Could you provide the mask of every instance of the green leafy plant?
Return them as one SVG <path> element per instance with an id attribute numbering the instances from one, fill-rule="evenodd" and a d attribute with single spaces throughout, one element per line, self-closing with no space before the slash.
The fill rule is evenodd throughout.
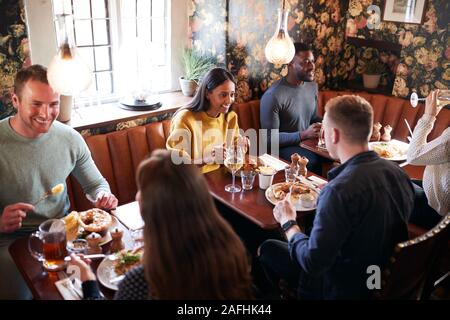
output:
<path id="1" fill-rule="evenodd" d="M 382 75 L 386 73 L 387 72 L 386 67 L 386 65 L 378 60 L 370 60 L 365 64 L 363 73 L 369 75 Z"/>
<path id="2" fill-rule="evenodd" d="M 182 56 L 183 64 L 185 72 L 184 79 L 198 81 L 203 75 L 207 71 L 215 66 L 215 61 L 214 57 L 202 53 L 194 49 L 190 48 L 184 48 Z"/>

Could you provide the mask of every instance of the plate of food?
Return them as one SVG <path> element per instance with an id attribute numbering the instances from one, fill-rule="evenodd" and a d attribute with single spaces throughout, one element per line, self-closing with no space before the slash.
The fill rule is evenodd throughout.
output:
<path id="1" fill-rule="evenodd" d="M 369 142 L 369 149 L 374 151 L 382 158 L 393 161 L 406 161 L 409 144 L 398 140 L 393 139 L 387 142 L 382 141 L 376 142 Z"/>
<path id="2" fill-rule="evenodd" d="M 129 270 L 141 264 L 142 250 L 136 252 L 133 250 L 123 250 L 116 254 L 116 258 L 112 259 L 109 257 L 104 258 L 99 265 L 97 269 L 97 276 L 100 283 L 106 287 L 113 290 L 118 290 L 118 285 L 119 281 L 112 281 L 125 274 Z"/>
<path id="3" fill-rule="evenodd" d="M 78 238 L 85 239 L 89 235 L 93 233 L 99 234 L 101 238 L 100 245 L 108 243 L 111 239 L 109 231 L 110 229 L 118 226 L 118 222 L 116 218 L 107 212 L 97 208 L 93 208 L 82 212 L 72 211 L 70 214 L 63 218 L 66 226 L 67 241 L 71 241 Z"/>
<path id="4" fill-rule="evenodd" d="M 318 193 L 313 190 L 309 187 L 301 183 L 296 182 L 292 187 L 291 196 L 291 200 L 294 206 L 297 211 L 306 211 L 315 210 L 318 196 Z M 265 193 L 267 200 L 271 203 L 275 205 L 280 201 L 283 200 L 290 191 L 291 183 L 283 182 L 285 183 L 280 183 L 274 184 L 267 189 Z"/>

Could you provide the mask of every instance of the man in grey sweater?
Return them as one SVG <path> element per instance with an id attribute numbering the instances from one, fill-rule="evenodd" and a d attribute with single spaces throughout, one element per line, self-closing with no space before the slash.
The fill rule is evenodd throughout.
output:
<path id="1" fill-rule="evenodd" d="M 64 184 L 68 176 L 72 173 L 80 183 L 85 193 L 96 199 L 94 206 L 105 209 L 111 209 L 117 206 L 118 200 L 111 194 L 109 186 L 93 162 L 90 152 L 83 138 L 70 127 L 55 121 L 59 113 L 59 95 L 48 84 L 46 69 L 38 64 L 18 71 L 15 82 L 13 102 L 18 114 L 0 121 L 0 270 L 0 299 L 19 299 L 29 297 L 29 293 L 8 252 L 9 245 L 16 239 L 27 235 L 38 227 L 41 222 L 51 218 L 61 218 L 68 212 L 70 204 L 66 188 L 61 193 L 53 195 L 34 205 L 44 193 L 60 183 Z"/>
<path id="2" fill-rule="evenodd" d="M 261 128 L 271 130 L 268 135 L 269 146 L 268 150 L 270 150 L 271 136 L 279 136 L 279 154 L 281 158 L 290 161 L 290 157 L 293 153 L 297 153 L 309 159 L 308 169 L 316 173 L 321 174 L 321 165 L 319 157 L 315 154 L 299 146 L 301 140 L 313 138 L 317 138 L 321 127 L 321 118 L 317 116 L 317 99 L 318 93 L 317 84 L 313 82 L 315 66 L 313 53 L 307 45 L 302 43 L 295 43 L 295 54 L 293 59 L 288 65 L 288 74 L 273 84 L 264 94 L 261 99 L 260 116 Z"/>

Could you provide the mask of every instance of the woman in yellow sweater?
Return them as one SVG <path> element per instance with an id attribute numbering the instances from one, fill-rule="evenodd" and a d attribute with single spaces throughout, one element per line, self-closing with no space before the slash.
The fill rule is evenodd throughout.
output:
<path id="1" fill-rule="evenodd" d="M 176 112 L 172 120 L 171 125 L 170 134 L 166 143 L 166 148 L 177 152 L 172 152 L 172 160 L 181 162 L 184 156 L 188 156 L 194 163 L 200 165 L 203 173 L 209 172 L 219 168 L 223 160 L 224 151 L 226 146 L 239 137 L 239 130 L 237 118 L 237 114 L 229 110 L 235 98 L 235 80 L 232 74 L 223 68 L 214 68 L 206 73 L 194 97 L 190 103 Z"/>

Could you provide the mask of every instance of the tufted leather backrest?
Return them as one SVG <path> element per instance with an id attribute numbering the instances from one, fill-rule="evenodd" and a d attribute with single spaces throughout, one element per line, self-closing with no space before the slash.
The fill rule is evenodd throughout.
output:
<path id="1" fill-rule="evenodd" d="M 372 94 L 364 92 L 350 93 L 347 91 L 319 91 L 318 102 L 318 112 L 320 116 L 323 116 L 326 103 L 334 97 L 349 94 L 353 94 L 361 96 L 367 100 L 372 105 L 374 112 L 374 122 L 379 122 L 384 126 L 389 124 L 393 129 L 391 133 L 393 138 L 406 142 L 409 134 L 404 118 L 408 121 L 413 130 L 417 122 L 423 114 L 424 110 L 424 104 L 420 103 L 415 109 L 410 105 L 409 101 L 404 99 L 377 94 Z M 260 129 L 259 112 L 260 100 L 253 100 L 245 103 L 234 104 L 233 109 L 238 115 L 239 126 L 243 129 L 253 128 Z M 450 126 L 450 110 L 444 109 L 439 114 L 434 126 L 433 130 L 428 137 L 429 141 L 434 139 L 440 135 L 446 128 Z"/>
<path id="2" fill-rule="evenodd" d="M 165 120 L 161 122 L 155 122 L 145 125 L 105 134 L 90 136 L 85 139 L 90 150 L 94 161 L 102 174 L 110 185 L 111 191 L 115 194 L 119 201 L 119 205 L 134 201 L 137 190 L 135 179 L 137 165 L 155 149 L 164 148 L 169 133 L 170 125 L 170 120 Z M 71 176 L 67 181 L 69 193 L 69 197 L 73 208 L 80 210 L 85 210 L 92 207 L 92 204 L 86 199 L 80 186 L 76 180 Z"/>
<path id="3" fill-rule="evenodd" d="M 372 105 L 374 112 L 374 122 L 379 122 L 384 126 L 389 124 L 393 129 L 391 133 L 393 138 L 406 142 L 409 134 L 404 118 L 405 118 L 413 129 L 424 112 L 424 104 L 420 103 L 415 109 L 411 106 L 409 101 L 404 99 L 377 94 L 371 94 L 363 92 L 352 93 L 363 97 Z M 439 136 L 446 128 L 450 126 L 450 110 L 444 109 L 439 114 L 435 123 L 432 131 L 428 137 L 428 142 Z M 320 115 L 324 115 L 324 108 L 327 101 L 334 97 L 349 94 L 349 92 L 341 91 L 320 91 L 318 99 L 318 111 Z"/>
<path id="4" fill-rule="evenodd" d="M 232 110 L 236 112 L 238 116 L 239 127 L 245 131 L 251 128 L 256 129 L 260 129 L 260 100 L 253 100 L 248 102 L 242 103 L 237 103 L 232 106 Z"/>

